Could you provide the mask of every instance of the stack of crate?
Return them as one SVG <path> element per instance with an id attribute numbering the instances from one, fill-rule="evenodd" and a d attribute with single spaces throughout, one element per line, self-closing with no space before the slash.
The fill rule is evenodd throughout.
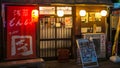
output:
<path id="1" fill-rule="evenodd" d="M 61 62 L 67 62 L 69 59 L 69 52 L 70 54 L 69 49 L 58 49 L 57 53 L 58 51 L 58 61 Z"/>

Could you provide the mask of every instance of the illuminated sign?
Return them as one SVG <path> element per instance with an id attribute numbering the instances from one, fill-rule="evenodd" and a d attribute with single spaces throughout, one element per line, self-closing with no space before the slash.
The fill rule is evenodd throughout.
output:
<path id="1" fill-rule="evenodd" d="M 114 3 L 114 8 L 120 8 L 120 3 Z"/>
<path id="2" fill-rule="evenodd" d="M 7 53 L 7 60 L 17 59 L 36 58 L 36 23 L 33 22 L 32 18 L 32 14 L 31 14 L 35 8 L 34 6 L 7 6 L 7 15 L 6 13 L 7 17 L 6 16 L 7 20 L 7 43 L 6 41 L 7 45 L 7 49 L 6 47 Z"/>

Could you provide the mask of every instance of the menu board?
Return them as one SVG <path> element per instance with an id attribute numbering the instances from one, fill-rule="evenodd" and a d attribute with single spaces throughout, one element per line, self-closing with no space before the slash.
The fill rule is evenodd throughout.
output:
<path id="1" fill-rule="evenodd" d="M 85 67 L 98 66 L 98 63 L 96 53 L 94 44 L 92 40 L 84 39 L 78 39 L 76 40 L 77 44 L 77 45 L 80 49 L 80 53 L 79 51 L 81 59 L 83 67 L 84 68 Z"/>

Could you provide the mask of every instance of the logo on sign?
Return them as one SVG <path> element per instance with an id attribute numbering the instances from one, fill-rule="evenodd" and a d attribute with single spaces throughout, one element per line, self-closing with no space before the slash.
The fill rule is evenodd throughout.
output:
<path id="1" fill-rule="evenodd" d="M 23 56 L 27 56 L 33 54 L 32 47 L 32 37 L 30 36 L 12 36 L 11 46 L 12 44 L 11 51 L 11 56 L 19 55 Z"/>

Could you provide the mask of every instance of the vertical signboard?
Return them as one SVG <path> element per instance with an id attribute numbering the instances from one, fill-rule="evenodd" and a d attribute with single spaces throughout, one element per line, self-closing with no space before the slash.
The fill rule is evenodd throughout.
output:
<path id="1" fill-rule="evenodd" d="M 36 23 L 32 21 L 32 16 L 31 18 L 32 9 L 33 11 L 35 7 L 33 6 L 7 6 L 7 10 L 6 14 L 7 20 L 7 60 L 16 59 L 22 59 L 31 58 L 35 58 L 36 56 Z"/>

